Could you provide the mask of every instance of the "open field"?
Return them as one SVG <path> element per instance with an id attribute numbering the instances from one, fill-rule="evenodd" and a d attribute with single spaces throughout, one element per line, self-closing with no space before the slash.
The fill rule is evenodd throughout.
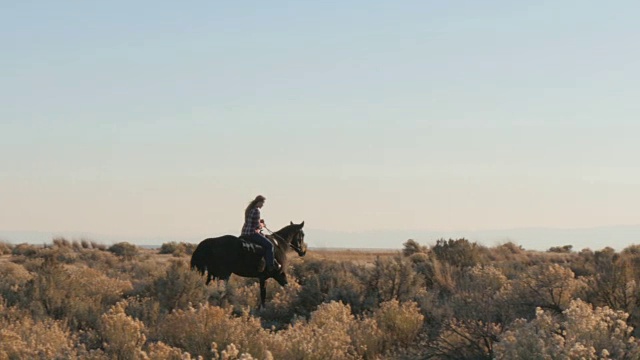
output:
<path id="1" fill-rule="evenodd" d="M 320 260 L 343 261 L 348 261 L 360 264 L 373 263 L 378 258 L 387 258 L 400 255 L 402 250 L 389 250 L 367 249 L 329 249 L 317 248 L 315 249 L 311 248 L 308 255 L 311 258 Z"/>
<path id="2" fill-rule="evenodd" d="M 0 244 L 3 253 L 0 257 L 0 358 L 175 359 L 200 356 L 217 359 L 512 359 L 544 354 L 568 359 L 589 358 L 589 354 L 608 354 L 611 359 L 637 359 L 640 355 L 640 344 L 636 338 L 640 321 L 640 253 L 635 245 L 618 253 L 610 249 L 574 252 L 567 246 L 544 252 L 526 251 L 511 243 L 487 249 L 464 239 L 441 241 L 430 248 L 408 240 L 402 250 L 364 250 L 310 249 L 304 258 L 292 253 L 286 270 L 290 285 L 281 288 L 274 280 L 267 280 L 267 305 L 260 309 L 257 280 L 233 276 L 228 283 L 215 282 L 206 287 L 203 277 L 189 269 L 188 263 L 195 244 L 167 243 L 159 249 L 140 248 L 123 242 L 109 246 L 56 239 L 45 246 Z M 561 343 L 557 343 L 556 328 L 562 328 L 567 338 Z"/>

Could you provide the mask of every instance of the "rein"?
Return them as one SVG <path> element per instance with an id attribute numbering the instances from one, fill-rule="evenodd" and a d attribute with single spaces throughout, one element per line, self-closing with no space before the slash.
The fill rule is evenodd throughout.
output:
<path id="1" fill-rule="evenodd" d="M 270 229 L 263 225 L 263 228 L 267 230 L 270 234 L 271 235 L 286 243 L 287 241 L 279 235 L 276 233 L 270 230 Z M 302 250 L 296 247 L 289 241 L 288 243 L 289 247 L 290 247 L 297 252 L 299 252 L 299 254 Z"/>

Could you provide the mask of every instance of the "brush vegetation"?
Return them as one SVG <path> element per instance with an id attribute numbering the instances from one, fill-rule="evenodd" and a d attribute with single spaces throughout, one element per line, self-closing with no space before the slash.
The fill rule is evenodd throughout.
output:
<path id="1" fill-rule="evenodd" d="M 217 281 L 205 287 L 204 278 L 189 268 L 188 261 L 195 244 L 167 243 L 157 250 L 143 249 L 127 242 L 106 246 L 88 240 L 74 241 L 59 238 L 44 246 L 0 242 L 0 359 L 277 359 L 640 359 L 640 344 L 637 339 L 640 326 L 640 247 L 631 246 L 618 253 L 612 249 L 573 251 L 571 246 L 556 246 L 545 252 L 528 251 L 511 242 L 489 249 L 464 239 L 441 239 L 429 247 L 408 239 L 402 250 L 381 252 L 348 250 L 312 251 L 304 258 L 292 257 L 288 271 L 290 285 L 284 289 L 269 279 L 267 306 L 260 310 L 257 280 L 234 277 L 227 283 Z"/>

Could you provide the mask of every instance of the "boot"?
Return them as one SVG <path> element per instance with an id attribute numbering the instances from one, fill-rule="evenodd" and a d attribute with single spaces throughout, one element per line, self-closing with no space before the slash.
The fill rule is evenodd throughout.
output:
<path id="1" fill-rule="evenodd" d="M 280 270 L 281 268 L 281 266 L 275 259 L 273 264 L 268 264 L 266 267 L 265 272 L 270 273 L 272 273 Z"/>

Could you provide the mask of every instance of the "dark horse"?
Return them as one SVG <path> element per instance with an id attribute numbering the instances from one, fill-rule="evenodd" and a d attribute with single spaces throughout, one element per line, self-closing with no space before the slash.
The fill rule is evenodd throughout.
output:
<path id="1" fill-rule="evenodd" d="M 203 275 L 207 270 L 207 277 L 206 284 L 208 285 L 213 278 L 227 281 L 232 273 L 240 276 L 258 278 L 260 282 L 260 288 L 261 306 L 264 307 L 266 294 L 266 282 L 267 278 L 274 278 L 282 287 L 288 284 L 285 272 L 286 266 L 287 250 L 294 249 L 301 257 L 305 255 L 307 247 L 304 241 L 303 222 L 300 224 L 291 224 L 267 236 L 274 244 L 274 255 L 277 261 L 282 265 L 281 269 L 271 273 L 264 272 L 265 264 L 263 259 L 264 249 L 258 245 L 232 235 L 227 235 L 219 237 L 206 239 L 200 242 L 193 253 L 191 259 L 191 268 L 196 269 Z"/>

